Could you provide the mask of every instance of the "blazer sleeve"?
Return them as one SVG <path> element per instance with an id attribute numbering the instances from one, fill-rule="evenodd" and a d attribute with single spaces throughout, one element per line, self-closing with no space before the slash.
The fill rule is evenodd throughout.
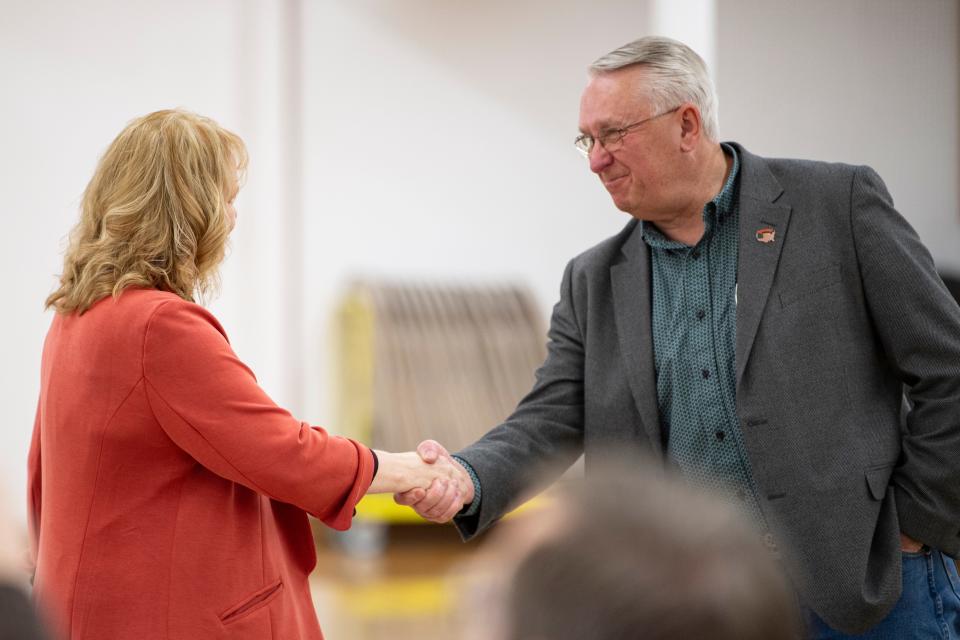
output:
<path id="1" fill-rule="evenodd" d="M 960 444 L 960 309 L 936 272 L 932 258 L 909 223 L 896 211 L 881 178 L 869 167 L 860 167 L 854 173 L 851 194 L 851 214 L 857 254 L 867 304 L 888 361 L 906 386 L 911 408 L 907 415 L 900 462 L 892 478 L 901 531 L 916 539 L 956 557 L 960 551 Z"/>
<path id="2" fill-rule="evenodd" d="M 574 311 L 573 275 L 574 260 L 566 266 L 561 286 L 560 299 L 553 309 L 548 336 L 547 357 L 537 372 L 534 387 L 521 401 L 505 422 L 493 429 L 477 442 L 456 454 L 465 460 L 474 471 L 483 489 L 479 509 L 474 515 L 457 517 L 454 522 L 465 541 L 487 528 L 512 508 L 539 483 L 546 483 L 559 476 L 583 452 L 584 402 L 584 351 L 582 335 Z"/>
<path id="3" fill-rule="evenodd" d="M 42 485 L 41 460 L 41 413 L 39 400 L 38 402 L 28 456 L 27 468 L 28 472 L 27 492 L 28 508 L 28 521 L 30 545 L 30 571 L 35 572 L 39 545 Z"/>
<path id="4" fill-rule="evenodd" d="M 210 471 L 273 499 L 300 507 L 335 529 L 349 528 L 355 505 L 366 492 L 373 478 L 373 452 L 353 440 L 328 434 L 324 429 L 296 420 L 290 413 L 275 404 L 259 386 L 252 372 L 235 356 L 218 322 L 202 306 L 171 300 L 157 307 L 146 326 L 143 350 L 143 375 L 148 402 L 161 427 L 174 442 Z"/>

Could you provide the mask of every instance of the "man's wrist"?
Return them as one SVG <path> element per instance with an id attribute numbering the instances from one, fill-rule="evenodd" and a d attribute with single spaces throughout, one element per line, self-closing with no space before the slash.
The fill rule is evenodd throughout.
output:
<path id="1" fill-rule="evenodd" d="M 453 454 L 451 457 L 464 468 L 469 475 L 474 488 L 474 495 L 472 501 L 464 505 L 463 509 L 458 513 L 456 517 L 463 517 L 475 515 L 479 511 L 482 493 L 480 481 L 476 473 L 470 464 L 463 458 Z"/>

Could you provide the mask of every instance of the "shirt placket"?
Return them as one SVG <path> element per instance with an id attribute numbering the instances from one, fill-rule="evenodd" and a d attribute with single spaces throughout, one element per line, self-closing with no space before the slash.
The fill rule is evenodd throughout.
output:
<path id="1" fill-rule="evenodd" d="M 723 426 L 722 399 L 718 382 L 712 321 L 713 313 L 710 303 L 711 274 L 709 267 L 708 242 L 706 237 L 704 242 L 691 252 L 690 259 L 696 289 L 687 301 L 688 313 L 698 317 L 703 311 L 703 318 L 696 321 L 697 338 L 688 367 L 688 374 L 696 381 L 694 398 L 696 403 L 699 417 L 698 423 L 702 431 L 701 440 L 704 444 L 704 466 L 714 477 L 729 477 L 728 465 L 724 463 L 724 442 L 726 435 Z"/>

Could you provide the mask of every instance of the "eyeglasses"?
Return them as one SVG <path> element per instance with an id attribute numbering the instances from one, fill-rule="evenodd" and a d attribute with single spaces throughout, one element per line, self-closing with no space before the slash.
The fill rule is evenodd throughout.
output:
<path id="1" fill-rule="evenodd" d="M 574 141 L 574 145 L 579 152 L 587 158 L 595 144 L 599 143 L 606 151 L 610 152 L 618 150 L 621 146 L 624 138 L 630 131 L 645 123 L 677 111 L 679 106 L 667 111 L 663 112 L 625 126 L 620 128 L 613 129 L 603 132 L 596 138 L 587 134 L 582 134 L 576 137 Z"/>

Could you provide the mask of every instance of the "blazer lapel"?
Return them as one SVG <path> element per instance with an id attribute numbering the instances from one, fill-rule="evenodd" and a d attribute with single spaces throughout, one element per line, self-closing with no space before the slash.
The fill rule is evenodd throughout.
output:
<path id="1" fill-rule="evenodd" d="M 645 431 L 655 452 L 661 453 L 662 446 L 656 390 L 652 336 L 651 301 L 651 279 L 648 247 L 642 240 L 641 224 L 638 223 L 621 250 L 627 259 L 611 267 L 611 275 L 616 328 L 629 384 Z"/>
<path id="2" fill-rule="evenodd" d="M 742 161 L 740 185 L 739 241 L 735 355 L 736 361 L 736 380 L 738 388 L 746 367 L 761 317 L 765 308 L 786 236 L 791 210 L 790 206 L 775 203 L 784 191 L 761 157 L 752 155 L 737 144 L 737 150 Z"/>

